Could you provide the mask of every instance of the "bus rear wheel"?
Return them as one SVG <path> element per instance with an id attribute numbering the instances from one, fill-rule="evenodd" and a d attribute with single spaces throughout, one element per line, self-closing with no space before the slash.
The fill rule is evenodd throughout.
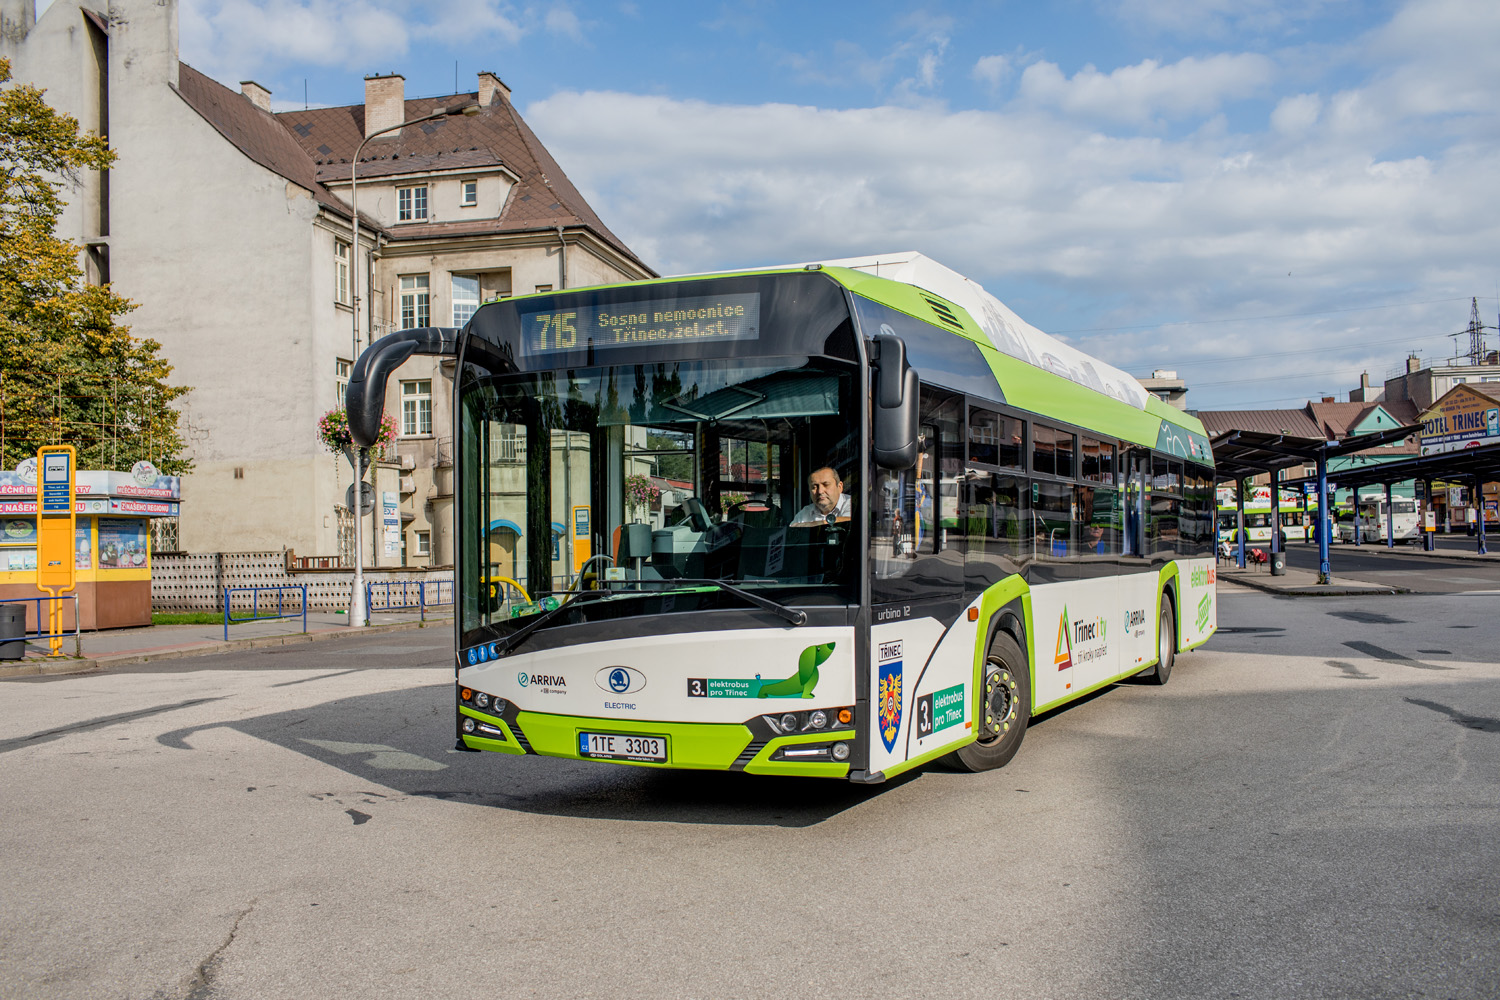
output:
<path id="1" fill-rule="evenodd" d="M 1165 685 L 1169 680 L 1175 661 L 1176 642 L 1175 623 L 1170 599 L 1164 594 L 1161 600 L 1159 615 L 1158 646 L 1158 662 L 1151 672 L 1144 675 L 1144 679 L 1155 685 Z"/>
<path id="2" fill-rule="evenodd" d="M 1029 676 L 1025 658 L 1018 644 L 1008 633 L 998 632 L 994 639 L 985 663 L 983 682 L 983 697 L 979 704 L 979 717 L 976 723 L 979 739 L 953 753 L 952 758 L 961 769 L 977 772 L 998 768 L 1009 762 L 1020 748 L 1030 716 Z"/>

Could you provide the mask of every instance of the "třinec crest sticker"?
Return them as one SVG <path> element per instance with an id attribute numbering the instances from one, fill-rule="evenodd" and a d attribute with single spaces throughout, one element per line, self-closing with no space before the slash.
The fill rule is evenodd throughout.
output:
<path id="1" fill-rule="evenodd" d="M 881 642 L 878 646 L 879 681 L 878 721 L 881 738 L 888 752 L 893 750 L 899 733 L 903 711 L 902 670 L 903 640 Z"/>

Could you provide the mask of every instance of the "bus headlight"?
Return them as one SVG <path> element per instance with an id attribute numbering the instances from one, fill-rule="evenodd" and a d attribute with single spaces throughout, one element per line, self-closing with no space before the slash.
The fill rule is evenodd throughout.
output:
<path id="1" fill-rule="evenodd" d="M 841 742 L 833 744 L 832 751 L 832 755 L 834 759 L 841 762 L 847 760 L 850 754 L 850 749 L 847 743 Z"/>
<path id="2" fill-rule="evenodd" d="M 783 732 L 795 732 L 798 728 L 798 720 L 796 714 L 792 713 L 785 713 L 780 720 L 780 724 Z"/>
<path id="3" fill-rule="evenodd" d="M 480 692 L 476 694 L 474 701 L 476 705 L 482 709 L 486 708 L 490 702 L 490 696 L 486 693 Z"/>
<path id="4" fill-rule="evenodd" d="M 476 721 L 471 717 L 465 717 L 463 720 L 462 726 L 464 733 L 473 733 L 476 727 Z"/>
<path id="5" fill-rule="evenodd" d="M 827 725 L 827 718 L 826 713 L 820 710 L 813 711 L 809 718 L 809 727 L 816 730 L 821 730 Z"/>

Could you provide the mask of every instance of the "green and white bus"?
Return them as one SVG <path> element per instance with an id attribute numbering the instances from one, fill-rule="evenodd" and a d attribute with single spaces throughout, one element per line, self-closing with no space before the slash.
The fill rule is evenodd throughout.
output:
<path id="1" fill-rule="evenodd" d="M 359 359 L 348 392 L 355 441 L 373 440 L 389 373 L 415 351 L 455 357 L 457 588 L 455 726 L 458 749 L 877 782 L 943 755 L 974 771 L 1003 765 L 1015 754 L 1031 716 L 1136 674 L 1165 684 L 1177 653 L 1204 643 L 1216 628 L 1213 459 L 1201 423 L 1151 397 L 1131 378 L 1030 327 L 976 284 L 916 253 L 575 289 L 485 303 L 462 330 L 407 330 L 381 339 Z M 816 509 L 808 483 L 832 475 L 843 487 Z"/>

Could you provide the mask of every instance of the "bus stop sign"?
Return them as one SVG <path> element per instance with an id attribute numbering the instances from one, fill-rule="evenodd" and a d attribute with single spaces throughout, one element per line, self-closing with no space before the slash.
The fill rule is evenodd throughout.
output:
<path id="1" fill-rule="evenodd" d="M 38 523 L 37 588 L 57 593 L 70 590 L 76 585 L 76 563 L 73 550 L 75 542 L 76 516 L 74 493 L 76 454 L 72 446 L 49 446 L 39 449 L 37 456 L 38 474 Z"/>

